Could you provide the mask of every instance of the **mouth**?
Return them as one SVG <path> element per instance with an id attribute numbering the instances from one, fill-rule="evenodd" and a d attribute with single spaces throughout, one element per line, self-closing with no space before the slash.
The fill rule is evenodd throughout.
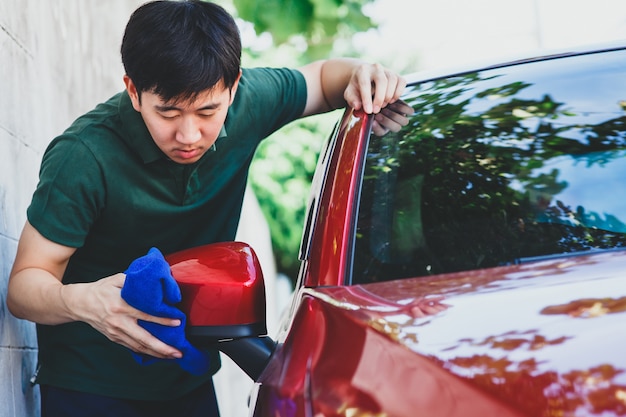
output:
<path id="1" fill-rule="evenodd" d="M 174 154 L 179 158 L 183 160 L 187 160 L 195 158 L 201 154 L 201 150 L 199 148 L 195 148 L 193 149 L 176 149 L 174 150 Z"/>

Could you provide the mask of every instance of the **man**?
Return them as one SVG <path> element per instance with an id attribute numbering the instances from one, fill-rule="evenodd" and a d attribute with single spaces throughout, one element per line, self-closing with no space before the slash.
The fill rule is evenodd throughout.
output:
<path id="1" fill-rule="evenodd" d="M 50 144 L 42 160 L 39 183 L 28 211 L 10 278 L 7 304 L 14 315 L 37 323 L 39 349 L 38 382 L 41 388 L 42 416 L 218 416 L 211 376 L 219 369 L 219 354 L 211 350 L 211 370 L 195 376 L 167 360 L 144 366 L 136 362 L 130 351 L 160 359 L 179 359 L 183 353 L 158 339 L 138 324 L 138 320 L 175 327 L 181 324 L 178 320 L 153 316 L 131 307 L 121 296 L 127 266 L 154 246 L 166 254 L 206 243 L 233 240 L 238 223 L 249 165 L 259 141 L 295 119 L 348 105 L 376 115 L 374 129 L 379 135 L 406 122 L 400 115 L 407 110 L 397 101 L 406 84 L 401 77 L 381 67 L 346 59 L 314 62 L 299 69 L 240 69 L 241 44 L 235 21 L 220 6 L 204 1 L 155 1 L 137 8 L 128 22 L 121 48 L 125 90 L 81 117 Z"/>

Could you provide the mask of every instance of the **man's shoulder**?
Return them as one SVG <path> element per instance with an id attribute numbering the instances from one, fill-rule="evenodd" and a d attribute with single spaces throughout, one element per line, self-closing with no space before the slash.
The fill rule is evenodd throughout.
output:
<path id="1" fill-rule="evenodd" d="M 65 130 L 64 134 L 80 137 L 89 137 L 103 135 L 107 136 L 115 132 L 120 124 L 120 102 L 123 93 L 118 93 L 106 101 L 97 105 L 91 110 L 83 114 L 74 120 L 72 124 Z"/>
<path id="2" fill-rule="evenodd" d="M 298 105 L 298 101 L 306 99 L 306 82 L 301 72 L 295 69 L 289 68 L 257 67 L 242 69 L 242 75 L 236 97 L 242 99 L 246 104 L 256 107 L 262 112 L 266 110 L 275 111 L 277 107 L 293 107 Z"/>
<path id="3" fill-rule="evenodd" d="M 63 133 L 53 140 L 50 146 L 56 146 L 56 142 L 76 142 L 73 146 L 80 146 L 93 154 L 94 158 L 104 163 L 112 161 L 116 163 L 126 159 L 140 159 L 146 161 L 156 160 L 161 156 L 160 152 L 154 143 L 140 113 L 135 110 L 126 92 L 122 91 L 104 102 L 99 104 L 90 111 L 77 118 Z"/>
<path id="4" fill-rule="evenodd" d="M 131 128 L 130 124 L 125 120 L 123 115 L 127 107 L 124 103 L 124 91 L 116 94 L 109 99 L 97 105 L 91 110 L 76 118 L 73 122 L 59 137 L 54 140 L 52 144 L 56 142 L 74 142 L 92 150 L 97 153 L 105 152 L 108 148 L 114 150 L 124 144 L 120 140 L 121 137 L 128 136 L 125 132 Z"/>
<path id="5" fill-rule="evenodd" d="M 262 138 L 266 137 L 286 124 L 300 117 L 304 109 L 307 95 L 306 84 L 304 77 L 298 70 L 287 68 L 256 67 L 254 68 L 244 68 L 235 99 L 229 110 L 229 116 L 226 122 L 226 129 L 229 136 L 236 133 L 248 135 L 249 132 L 255 132 L 254 136 Z"/>
<path id="6" fill-rule="evenodd" d="M 303 75 L 296 69 L 284 67 L 248 67 L 246 68 L 242 68 L 242 76 L 241 81 L 245 84 L 254 84 L 259 83 L 263 86 L 265 86 L 267 82 L 292 82 L 300 80 L 304 81 Z"/>

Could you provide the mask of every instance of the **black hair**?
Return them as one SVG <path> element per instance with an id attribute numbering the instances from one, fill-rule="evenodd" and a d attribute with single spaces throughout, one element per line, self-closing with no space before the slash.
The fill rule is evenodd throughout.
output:
<path id="1" fill-rule="evenodd" d="M 127 24 L 121 47 L 122 60 L 126 73 L 136 86 L 139 94 L 144 91 L 155 93 L 165 101 L 193 99 L 201 92 L 212 88 L 222 80 L 225 87 L 230 89 L 234 84 L 239 74 L 241 62 L 241 41 L 239 31 L 232 16 L 221 7 L 211 2 L 195 0 L 176 1 L 160 0 L 145 3 L 133 12 Z"/>

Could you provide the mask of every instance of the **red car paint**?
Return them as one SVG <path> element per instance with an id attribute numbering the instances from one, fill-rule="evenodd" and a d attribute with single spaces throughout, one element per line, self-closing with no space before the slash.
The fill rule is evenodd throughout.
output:
<path id="1" fill-rule="evenodd" d="M 265 317 L 265 297 L 262 273 L 258 260 L 249 246 L 238 242 L 228 242 L 188 249 L 166 256 L 173 274 L 181 289 L 182 301 L 180 308 L 186 312 L 188 326 L 223 326 L 254 323 Z M 232 303 L 242 308 L 231 308 Z"/>
<path id="2" fill-rule="evenodd" d="M 255 416 L 416 416 L 589 416 L 626 415 L 626 358 L 623 347 L 626 306 L 626 253 L 618 252 L 524 265 L 351 287 L 333 287 L 301 290 L 296 313 L 288 334 L 259 380 L 262 385 L 256 400 Z M 423 313 L 419 305 L 427 305 L 430 299 L 446 307 L 432 317 Z"/>
<path id="3" fill-rule="evenodd" d="M 347 268 L 347 259 L 345 255 L 351 250 L 352 236 L 351 232 L 354 220 L 355 210 L 353 206 L 361 169 L 363 152 L 370 125 L 369 117 L 361 111 L 354 112 L 348 109 L 341 123 L 338 135 L 342 140 L 337 144 L 329 162 L 326 179 L 320 200 L 318 216 L 316 222 L 319 226 L 314 229 L 311 244 L 310 262 L 306 263 L 309 270 L 305 273 L 304 285 L 308 287 L 323 285 L 340 285 Z"/>

